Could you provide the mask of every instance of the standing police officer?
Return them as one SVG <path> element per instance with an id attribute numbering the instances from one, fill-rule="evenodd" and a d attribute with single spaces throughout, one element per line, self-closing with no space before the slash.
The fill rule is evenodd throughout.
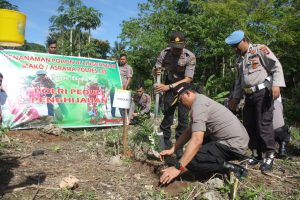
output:
<path id="1" fill-rule="evenodd" d="M 160 128 L 163 132 L 164 136 L 165 148 L 167 149 L 172 146 L 172 142 L 170 141 L 171 135 L 171 126 L 173 123 L 173 119 L 176 108 L 171 106 L 174 96 L 174 94 L 171 89 L 175 87 L 179 84 L 184 82 L 191 83 L 193 79 L 196 62 L 196 58 L 194 54 L 190 51 L 184 48 L 185 46 L 185 38 L 182 32 L 174 32 L 171 36 L 170 40 L 169 47 L 163 50 L 160 54 L 155 65 L 154 69 L 155 75 L 160 75 L 163 71 L 164 84 L 157 84 L 155 87 L 155 92 L 164 92 L 163 100 L 164 102 L 164 117 L 162 122 Z M 175 137 L 176 141 L 188 126 L 188 111 L 183 105 L 178 105 L 178 125 L 176 129 L 176 133 Z M 183 152 L 181 148 L 176 152 L 177 158 L 181 157 Z"/>
<path id="2" fill-rule="evenodd" d="M 250 136 L 250 141 L 249 146 L 255 159 L 250 159 L 248 163 L 254 164 L 256 160 L 262 159 L 262 153 L 265 157 L 260 167 L 261 171 L 267 171 L 272 169 L 274 159 L 275 145 L 274 132 L 272 122 L 273 117 L 274 101 L 276 99 L 280 96 L 280 87 L 285 87 L 285 84 L 282 67 L 279 61 L 273 53 L 267 46 L 258 44 L 251 44 L 245 36 L 244 32 L 240 30 L 234 32 L 224 40 L 225 42 L 233 48 L 239 56 L 237 63 L 238 77 L 235 83 L 233 98 L 229 103 L 229 107 L 233 110 L 235 110 L 237 103 L 245 93 L 244 120 L 244 124 Z"/>

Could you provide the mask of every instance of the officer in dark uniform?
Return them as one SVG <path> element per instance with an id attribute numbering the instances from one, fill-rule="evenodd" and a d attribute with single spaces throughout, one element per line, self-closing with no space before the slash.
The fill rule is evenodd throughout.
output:
<path id="1" fill-rule="evenodd" d="M 165 145 L 166 149 L 170 148 L 172 144 L 170 140 L 171 136 L 171 126 L 173 123 L 173 119 L 176 108 L 171 106 L 174 97 L 174 93 L 170 90 L 175 87 L 179 84 L 184 82 L 191 83 L 193 79 L 196 62 L 196 58 L 194 54 L 190 51 L 184 48 L 185 46 L 185 38 L 182 32 L 174 32 L 171 36 L 170 40 L 169 47 L 163 50 L 160 54 L 155 65 L 154 69 L 154 75 L 163 74 L 164 82 L 163 84 L 157 84 L 155 87 L 155 92 L 164 92 L 163 98 L 164 104 L 164 117 L 159 129 L 163 130 Z M 178 139 L 180 135 L 184 132 L 188 125 L 188 111 L 183 105 L 178 105 L 178 125 L 176 129 L 176 133 L 175 138 Z M 176 153 L 177 157 L 180 158 L 183 152 L 181 148 Z"/>
<path id="2" fill-rule="evenodd" d="M 260 167 L 261 171 L 267 171 L 272 169 L 274 159 L 275 145 L 274 132 L 272 123 L 274 106 L 274 100 L 280 96 L 280 87 L 285 87 L 285 84 L 282 67 L 279 61 L 273 53 L 267 46 L 258 44 L 251 44 L 245 36 L 244 32 L 240 30 L 234 32 L 224 40 L 225 42 L 233 48 L 239 56 L 237 62 L 238 77 L 235 83 L 233 97 L 229 104 L 230 110 L 235 110 L 237 104 L 245 93 L 245 104 L 243 112 L 244 120 L 244 124 L 250 136 L 250 141 L 249 146 L 255 159 L 250 159 L 248 164 L 254 164 L 264 156 L 263 162 Z"/>

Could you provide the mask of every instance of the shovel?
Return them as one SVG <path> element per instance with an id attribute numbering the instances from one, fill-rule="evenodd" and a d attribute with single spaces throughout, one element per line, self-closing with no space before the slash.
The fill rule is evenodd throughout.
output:
<path id="1" fill-rule="evenodd" d="M 160 151 L 164 150 L 165 144 L 164 146 L 164 141 L 163 132 L 159 132 L 159 114 L 158 115 L 159 107 L 159 93 L 156 93 L 155 96 L 155 105 L 154 122 L 154 136 L 158 138 L 159 140 L 159 149 Z M 156 150 L 152 149 L 152 152 L 155 157 L 160 158 L 160 155 Z M 161 82 L 161 74 L 160 74 L 158 75 L 157 76 L 157 82 L 155 83 L 160 84 Z"/>

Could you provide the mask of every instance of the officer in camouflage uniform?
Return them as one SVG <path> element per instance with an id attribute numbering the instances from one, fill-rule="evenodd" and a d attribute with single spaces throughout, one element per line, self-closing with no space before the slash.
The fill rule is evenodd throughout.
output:
<path id="1" fill-rule="evenodd" d="M 153 70 L 155 75 L 159 75 L 163 72 L 164 84 L 157 84 L 155 87 L 155 92 L 164 92 L 163 98 L 164 104 L 164 117 L 160 127 L 164 134 L 165 148 L 169 148 L 173 145 L 170 140 L 171 136 L 171 126 L 173 123 L 173 119 L 176 108 L 171 106 L 174 97 L 174 93 L 170 90 L 175 87 L 179 84 L 184 82 L 191 83 L 193 79 L 196 62 L 196 58 L 194 54 L 190 51 L 184 48 L 185 46 L 185 40 L 184 36 L 182 32 L 174 32 L 171 36 L 170 42 L 168 47 L 161 52 L 157 59 L 157 61 Z M 176 129 L 176 133 L 175 138 L 178 139 L 179 137 L 188 126 L 188 111 L 183 105 L 178 105 L 178 125 Z M 183 153 L 181 148 L 176 152 L 177 158 L 181 157 L 182 153 Z"/>
<path id="2" fill-rule="evenodd" d="M 138 122 L 141 116 L 146 116 L 150 117 L 151 99 L 150 95 L 144 93 L 144 88 L 142 84 L 137 84 L 136 87 L 136 93 L 132 98 L 131 104 L 130 106 L 129 115 L 130 123 L 134 124 Z"/>
<path id="3" fill-rule="evenodd" d="M 238 77 L 235 83 L 233 98 L 229 103 L 230 110 L 235 110 L 237 104 L 245 93 L 245 104 L 243 112 L 244 120 L 244 124 L 250 136 L 250 141 L 249 146 L 252 151 L 254 159 L 249 159 L 249 164 L 256 164 L 256 161 L 262 159 L 263 153 L 265 156 L 261 165 L 260 166 L 261 171 L 268 171 L 272 169 L 274 159 L 275 145 L 274 132 L 272 123 L 274 106 L 274 100 L 280 96 L 280 87 L 285 87 L 285 84 L 282 67 L 279 61 L 273 53 L 267 46 L 258 44 L 251 44 L 245 36 L 244 32 L 240 30 L 234 32 L 224 40 L 225 42 L 233 48 L 239 56 L 237 62 Z"/>

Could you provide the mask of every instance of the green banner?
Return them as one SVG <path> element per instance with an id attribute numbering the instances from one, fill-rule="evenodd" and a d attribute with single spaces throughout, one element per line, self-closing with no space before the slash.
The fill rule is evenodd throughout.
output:
<path id="1" fill-rule="evenodd" d="M 0 50 L 0 71 L 3 75 L 0 95 L 0 102 L 2 105 L 2 125 L 6 127 L 17 129 L 24 128 L 36 128 L 44 126 L 50 123 L 54 123 L 63 128 L 72 127 L 94 127 L 118 125 L 122 123 L 120 116 L 119 109 L 113 108 L 112 103 L 114 96 L 114 90 L 122 88 L 119 70 L 116 62 L 114 61 L 77 57 L 38 53 L 9 50 Z M 4 98 L 7 94 L 7 99 Z"/>

